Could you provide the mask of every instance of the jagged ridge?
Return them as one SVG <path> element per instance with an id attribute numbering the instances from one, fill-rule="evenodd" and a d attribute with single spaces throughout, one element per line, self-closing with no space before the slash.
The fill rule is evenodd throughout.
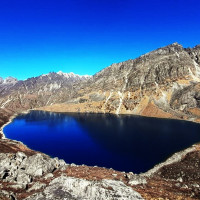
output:
<path id="1" fill-rule="evenodd" d="M 148 116 L 174 118 L 198 121 L 199 115 L 199 94 L 200 68 L 199 64 L 200 52 L 200 47 L 188 48 L 186 49 L 177 43 L 172 44 L 146 54 L 134 60 L 130 60 L 116 64 L 113 64 L 99 72 L 87 81 L 78 86 L 76 86 L 71 97 L 68 101 L 68 104 L 62 104 L 62 110 L 66 111 L 81 112 L 108 112 L 118 114 L 135 114 Z M 42 108 L 46 110 L 61 111 L 58 105 L 52 105 L 54 106 Z"/>

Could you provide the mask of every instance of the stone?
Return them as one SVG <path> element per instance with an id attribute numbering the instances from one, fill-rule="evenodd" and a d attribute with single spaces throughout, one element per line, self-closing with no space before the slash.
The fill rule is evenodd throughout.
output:
<path id="1" fill-rule="evenodd" d="M 49 173 L 44 176 L 45 181 L 47 179 L 49 179 L 55 176 L 51 173 Z"/>
<path id="2" fill-rule="evenodd" d="M 38 190 L 43 189 L 46 187 L 46 184 L 38 182 L 37 182 L 33 184 L 31 188 L 28 189 L 28 193 L 29 192 L 36 190 L 34 191 Z"/>
<path id="3" fill-rule="evenodd" d="M 45 188 L 45 189 L 42 193 L 38 193 L 34 195 L 27 198 L 26 199 L 26 200 L 30 200 L 35 199 L 33 200 L 46 199 L 51 200 L 58 199 L 56 200 L 66 199 L 73 200 L 71 199 L 76 199 L 76 200 L 80 199 L 89 200 L 93 199 L 104 200 L 104 199 L 109 200 L 117 199 L 120 200 L 128 200 L 132 199 L 137 200 L 141 200 L 143 199 L 139 193 L 135 191 L 130 187 L 127 186 L 123 183 L 119 181 L 107 180 L 103 180 L 99 182 L 94 181 L 90 181 L 64 176 L 62 176 L 57 178 L 50 182 L 49 186 Z"/>
<path id="4" fill-rule="evenodd" d="M 128 183 L 132 186 L 142 184 L 146 184 L 147 182 L 146 178 L 144 176 L 136 175 L 138 174 L 128 173 L 127 176 L 129 178 L 129 182 Z"/>
<path id="5" fill-rule="evenodd" d="M 31 176 L 21 172 L 21 170 L 16 176 L 16 182 L 20 184 L 27 184 L 31 182 L 32 178 Z"/>
<path id="6" fill-rule="evenodd" d="M 22 189 L 26 189 L 27 184 L 26 186 L 26 184 L 22 184 L 16 183 L 18 184 L 9 185 L 9 188 L 12 188 L 16 190 Z"/>

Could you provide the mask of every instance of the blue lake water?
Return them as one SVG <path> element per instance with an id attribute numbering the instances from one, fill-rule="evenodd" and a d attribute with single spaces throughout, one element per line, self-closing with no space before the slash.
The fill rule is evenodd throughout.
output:
<path id="1" fill-rule="evenodd" d="M 58 157 L 65 160 L 67 163 L 84 164 L 91 166 L 99 166 L 127 172 L 131 171 L 135 173 L 145 172 L 150 169 L 155 165 L 163 161 L 176 152 L 184 149 L 195 143 L 200 142 L 200 124 L 193 123 L 184 121 L 160 119 L 125 115 L 118 116 L 106 114 L 89 114 L 69 113 L 65 114 L 37 111 L 31 111 L 30 113 L 20 115 L 14 119 L 15 120 L 4 128 L 4 132 L 7 138 L 21 141 L 32 149 L 40 151 L 54 157 Z"/>

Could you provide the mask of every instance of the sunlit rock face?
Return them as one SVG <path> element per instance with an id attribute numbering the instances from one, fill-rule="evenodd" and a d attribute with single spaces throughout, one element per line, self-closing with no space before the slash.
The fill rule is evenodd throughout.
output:
<path id="1" fill-rule="evenodd" d="M 41 107 L 46 110 L 58 111 L 83 112 L 96 112 L 122 114 L 134 114 L 157 117 L 180 118 L 198 121 L 199 113 L 199 95 L 200 67 L 199 65 L 200 45 L 193 48 L 183 48 L 179 43 L 174 43 L 146 54 L 136 59 L 114 64 L 91 76 L 86 75 L 82 76 L 72 73 L 54 72 L 37 77 L 30 78 L 24 81 L 19 81 L 10 77 L 5 80 L 0 79 L 0 109 L 8 110 L 11 112 L 16 112 L 29 109 Z"/>
<path id="2" fill-rule="evenodd" d="M 187 48 L 186 50 L 193 60 L 198 64 L 200 64 L 200 45 L 198 45 L 193 48 Z"/>
<path id="3" fill-rule="evenodd" d="M 49 185 L 42 193 L 38 193 L 31 196 L 26 199 L 27 200 L 36 199 L 34 200 L 45 199 L 53 200 L 56 199 L 61 199 L 59 200 L 66 199 L 72 200 L 79 199 L 83 199 L 87 200 L 94 199 L 102 200 L 104 199 L 111 200 L 115 198 L 119 200 L 127 200 L 131 199 L 138 200 L 143 200 L 143 199 L 139 193 L 135 191 L 130 187 L 127 187 L 123 182 L 110 180 L 103 180 L 98 182 L 96 181 L 90 181 L 64 176 L 60 176 L 60 177 L 53 180 Z"/>
<path id="4" fill-rule="evenodd" d="M 58 104 L 42 108 L 51 111 L 90 112 L 96 112 L 120 114 L 134 114 L 157 117 L 187 119 L 195 121 L 198 121 L 199 115 L 199 93 L 200 71 L 199 61 L 200 47 L 189 48 L 185 49 L 179 43 L 174 43 L 146 54 L 134 60 L 130 60 L 112 65 L 97 73 L 87 81 L 85 81 L 73 87 L 72 96 L 65 101 L 63 105 Z"/>
<path id="5" fill-rule="evenodd" d="M 43 154 L 35 152 L 34 155 L 27 155 L 26 152 L 18 152 L 16 153 L 0 153 L 0 199 L 25 199 L 29 200 L 46 199 L 50 200 L 59 199 L 61 200 L 66 199 L 98 199 L 112 199 L 117 197 L 117 199 L 130 200 L 128 199 L 142 200 L 143 199 L 139 193 L 135 191 L 129 186 L 127 186 L 124 182 L 120 181 L 104 179 L 98 181 L 92 180 L 88 180 L 67 176 L 66 171 L 69 167 L 71 172 L 73 169 L 72 165 L 68 165 L 62 160 L 55 158 L 53 159 Z M 105 168 L 104 171 L 108 171 Z"/>

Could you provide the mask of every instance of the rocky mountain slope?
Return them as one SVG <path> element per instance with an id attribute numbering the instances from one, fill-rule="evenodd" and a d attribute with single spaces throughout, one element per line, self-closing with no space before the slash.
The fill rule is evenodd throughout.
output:
<path id="1" fill-rule="evenodd" d="M 60 72 L 56 73 L 53 72 L 48 74 L 33 78 L 30 78 L 24 81 L 18 81 L 11 77 L 6 79 L 1 83 L 0 81 L 0 104 L 2 109 L 7 108 L 16 110 L 16 106 L 19 109 L 23 109 L 32 108 L 44 105 L 48 105 L 52 104 L 56 102 L 62 102 L 65 100 L 70 98 L 73 91 L 73 87 L 80 83 L 88 80 L 91 76 L 81 76 L 70 73 L 69 74 Z"/>
<path id="2" fill-rule="evenodd" d="M 162 117 L 184 119 L 195 121 L 198 121 L 200 112 L 199 108 L 200 94 L 199 90 L 200 72 L 199 57 L 200 59 L 200 46 L 185 49 L 180 45 L 176 43 L 156 50 L 140 57 L 134 60 L 130 60 L 109 66 L 93 76 L 92 78 L 85 82 L 74 91 L 72 98 L 61 105 L 55 105 L 43 108 L 43 109 L 51 111 L 61 111 L 60 106 L 63 111 L 94 112 L 106 112 L 118 114 L 133 114 L 157 117 Z"/>
<path id="3" fill-rule="evenodd" d="M 190 120 L 196 122 L 200 122 L 200 45 L 193 48 L 184 48 L 180 45 L 175 43 L 156 50 L 135 59 L 112 65 L 104 69 L 93 76 L 80 76 L 72 73 L 54 72 L 44 75 L 38 77 L 30 78 L 24 81 L 19 81 L 14 78 L 10 77 L 4 80 L 0 77 L 0 128 L 4 125 L 16 114 L 31 109 L 36 109 L 61 112 L 95 112 L 121 114 L 133 114 L 156 117 L 172 118 Z M 103 168 L 83 166 L 69 165 L 63 161 L 51 158 L 43 154 L 31 150 L 19 142 L 6 139 L 0 139 L 0 199 L 4 200 L 11 199 L 76 199 L 191 199 L 200 199 L 200 146 L 196 145 L 186 150 L 175 155 L 164 163 L 156 167 L 145 174 L 137 175 L 130 173 L 125 173 Z"/>
<path id="4" fill-rule="evenodd" d="M 34 108 L 43 107 L 42 109 L 53 111 L 95 112 L 122 114 L 133 114 L 157 117 L 162 117 L 184 119 L 198 121 L 200 113 L 199 107 L 200 95 L 199 91 L 200 71 L 200 45 L 193 48 L 184 48 L 177 43 L 175 43 L 146 54 L 136 59 L 112 65 L 104 69 L 93 76 L 79 76 L 72 73 L 67 74 L 62 72 L 55 73 L 51 73 L 37 77 L 28 79 L 24 81 L 19 81 L 9 78 L 0 84 L 0 111 L 5 110 L 12 112 L 20 111 Z"/>
<path id="5" fill-rule="evenodd" d="M 38 107 L 64 102 L 68 99 L 70 99 L 73 93 L 75 87 L 91 78 L 89 75 L 83 76 L 77 75 L 73 73 L 64 73 L 60 72 L 56 73 L 53 72 L 48 74 L 39 76 L 39 77 L 30 78 L 24 81 L 18 81 L 17 79 L 10 77 L 4 80 L 1 77 L 0 82 L 0 125 L 2 125 L 8 121 L 9 117 L 16 113 L 37 107 Z"/>

